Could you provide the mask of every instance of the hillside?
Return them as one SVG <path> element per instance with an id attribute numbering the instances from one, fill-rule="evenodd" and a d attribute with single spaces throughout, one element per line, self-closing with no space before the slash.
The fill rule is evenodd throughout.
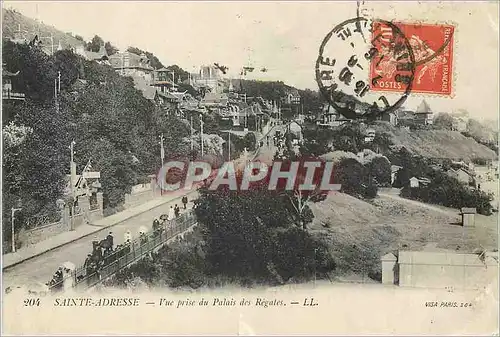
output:
<path id="1" fill-rule="evenodd" d="M 460 159 L 469 160 L 473 158 L 481 158 L 490 160 L 494 160 L 498 157 L 495 152 L 489 148 L 477 142 L 472 138 L 464 136 L 460 132 L 444 130 L 408 130 L 401 128 L 397 128 L 387 123 L 380 122 L 373 125 L 374 129 L 378 132 L 385 132 L 389 134 L 395 146 L 403 146 L 413 153 L 432 158 L 439 158 Z"/>
<path id="2" fill-rule="evenodd" d="M 443 207 L 439 209 L 423 204 L 396 197 L 379 196 L 371 202 L 366 202 L 342 193 L 331 193 L 325 201 L 309 204 L 315 216 L 312 224 L 308 226 L 311 233 L 326 240 L 330 252 L 337 262 L 337 270 L 333 276 L 341 280 L 360 280 L 369 277 L 377 278 L 381 269 L 380 257 L 387 253 L 402 249 L 419 251 L 424 250 L 439 250 L 443 249 L 464 252 L 473 252 L 479 248 L 492 249 L 497 248 L 496 223 L 495 217 L 478 215 L 477 226 L 464 236 L 463 227 L 455 225 L 460 219 L 458 211 Z"/>
<path id="3" fill-rule="evenodd" d="M 32 40 L 39 30 L 41 38 L 43 36 L 42 42 L 46 51 L 50 51 L 51 47 L 50 36 L 53 35 L 54 50 L 56 50 L 60 42 L 63 49 L 69 49 L 83 44 L 84 42 L 75 38 L 68 33 L 65 33 L 52 26 L 40 22 L 40 25 L 36 20 L 27 17 L 16 11 L 8 9 L 2 9 L 2 26 L 3 38 L 12 39 L 21 39 Z"/>

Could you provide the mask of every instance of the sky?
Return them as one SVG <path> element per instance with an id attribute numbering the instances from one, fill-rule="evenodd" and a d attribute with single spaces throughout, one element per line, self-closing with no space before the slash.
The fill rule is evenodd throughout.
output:
<path id="1" fill-rule="evenodd" d="M 4 8 L 13 8 L 27 16 L 38 19 L 63 31 L 81 35 L 87 40 L 97 34 L 122 50 L 131 45 L 152 52 L 166 65 L 176 64 L 188 71 L 194 72 L 202 65 L 216 62 L 228 66 L 230 74 L 236 76 L 243 66 L 268 69 L 267 73 L 250 73 L 247 79 L 279 80 L 302 89 L 308 88 L 318 90 L 313 73 L 320 45 L 326 34 L 339 23 L 356 16 L 358 7 L 356 1 L 303 2 L 237 2 L 227 1 L 221 2 L 195 1 L 171 2 L 149 1 L 145 2 L 123 1 L 97 2 L 17 1 L 4 1 Z M 453 112 L 459 109 L 466 109 L 472 117 L 479 119 L 497 119 L 499 110 L 498 2 L 387 2 L 367 1 L 359 4 L 362 15 L 390 20 L 432 23 L 452 23 L 455 27 L 453 75 L 453 98 L 428 95 L 411 95 L 404 104 L 407 109 L 415 109 L 424 98 L 434 112 Z"/>

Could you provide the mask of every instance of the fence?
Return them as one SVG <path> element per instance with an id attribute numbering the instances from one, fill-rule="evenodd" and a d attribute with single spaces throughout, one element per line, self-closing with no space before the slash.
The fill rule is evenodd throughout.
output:
<path id="1" fill-rule="evenodd" d="M 79 290 L 87 289 L 94 286 L 113 275 L 124 268 L 138 261 L 166 243 L 169 240 L 175 236 L 185 231 L 190 227 L 196 224 L 196 218 L 193 211 L 190 211 L 181 215 L 177 218 L 167 222 L 164 226 L 164 230 L 160 232 L 153 232 L 147 233 L 144 237 L 140 237 L 134 240 L 129 244 L 120 249 L 116 250 L 110 255 L 103 258 L 104 266 L 97 271 L 88 275 L 85 266 L 80 266 L 76 268 L 74 272 L 58 283 L 50 287 L 51 292 L 62 288 L 67 278 L 72 278 L 74 287 Z"/>

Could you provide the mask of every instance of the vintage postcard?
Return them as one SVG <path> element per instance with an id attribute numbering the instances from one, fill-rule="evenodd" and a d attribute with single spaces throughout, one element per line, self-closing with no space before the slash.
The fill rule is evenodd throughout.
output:
<path id="1" fill-rule="evenodd" d="M 472 2 L 380 1 L 107 1 L 3 1 L 2 10 L 2 332 L 6 335 L 457 335 L 499 335 L 498 226 L 499 3 L 495 1 Z"/>

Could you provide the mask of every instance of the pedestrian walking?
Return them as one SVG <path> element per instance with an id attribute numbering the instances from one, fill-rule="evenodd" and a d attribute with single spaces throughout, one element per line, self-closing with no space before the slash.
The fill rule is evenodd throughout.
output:
<path id="1" fill-rule="evenodd" d="M 174 213 L 176 218 L 178 218 L 180 214 L 180 209 L 177 204 L 176 204 L 174 208 Z"/>
<path id="2" fill-rule="evenodd" d="M 170 207 L 167 220 L 169 221 L 173 220 L 175 216 L 175 212 L 172 206 L 170 206 Z"/>
<path id="3" fill-rule="evenodd" d="M 126 243 L 130 243 L 132 240 L 132 235 L 130 230 L 127 230 L 124 236 L 124 242 Z"/>
<path id="4" fill-rule="evenodd" d="M 184 206 L 185 211 L 187 208 L 188 199 L 185 195 L 182 199 L 182 202 Z"/>

